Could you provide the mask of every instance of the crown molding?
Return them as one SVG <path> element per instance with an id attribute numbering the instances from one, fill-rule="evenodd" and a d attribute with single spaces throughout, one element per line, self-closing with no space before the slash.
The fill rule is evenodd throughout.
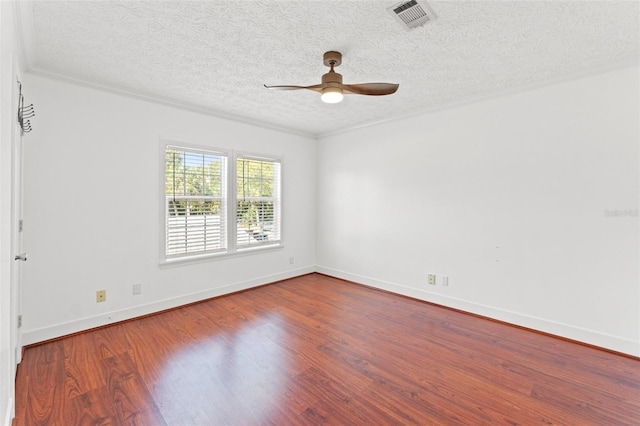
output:
<path id="1" fill-rule="evenodd" d="M 273 124 L 264 121 L 252 119 L 239 115 L 233 114 L 163 97 L 146 95 L 123 89 L 74 78 L 35 67 L 31 68 L 31 73 L 44 77 L 80 86 L 107 92 L 153 103 L 199 113 L 241 123 L 318 140 L 381 124 L 402 120 L 408 118 L 455 108 L 475 103 L 533 90 L 621 69 L 640 66 L 640 57 L 628 57 L 614 64 L 592 68 L 578 72 L 517 88 L 498 90 L 479 96 L 463 100 L 428 107 L 413 111 L 409 113 L 345 128 L 334 131 L 320 133 L 316 134 Z"/>
<path id="2" fill-rule="evenodd" d="M 426 107 L 392 117 L 328 132 L 318 133 L 307 132 L 250 118 L 164 97 L 147 95 L 116 87 L 91 82 L 42 69 L 35 66 L 28 68 L 32 74 L 56 80 L 75 85 L 120 95 L 148 102 L 203 114 L 232 121 L 318 140 L 382 124 L 422 115 L 460 107 L 471 104 L 533 90 L 621 69 L 640 66 L 640 57 L 632 56 L 615 63 L 591 68 L 559 77 L 549 79 L 522 87 L 507 89 L 497 90 L 464 100 Z"/>
<path id="3" fill-rule="evenodd" d="M 317 135 L 312 133 L 277 125 L 267 122 L 202 106 L 165 97 L 144 94 L 112 86 L 91 82 L 42 69 L 36 66 L 30 69 L 31 74 L 63 82 L 74 85 L 119 95 L 151 103 L 180 109 L 201 114 L 271 130 L 287 133 L 312 139 L 317 139 Z"/>
<path id="4" fill-rule="evenodd" d="M 525 86 L 491 91 L 482 95 L 458 101 L 451 102 L 438 105 L 434 105 L 384 119 L 345 128 L 333 131 L 320 133 L 315 136 L 318 140 L 355 131 L 361 129 L 382 124 L 401 120 L 426 114 L 438 112 L 480 102 L 555 85 L 605 73 L 628 68 L 640 66 L 640 57 L 632 56 L 623 59 L 615 63 L 594 67 L 569 74 L 533 83 Z"/>
<path id="5" fill-rule="evenodd" d="M 34 68 L 37 62 L 37 57 L 35 43 L 35 31 L 33 15 L 33 2 L 29 0 L 19 0 L 14 2 L 14 10 L 17 36 L 19 47 L 19 51 L 18 58 L 20 67 L 24 72 L 29 71 Z"/>

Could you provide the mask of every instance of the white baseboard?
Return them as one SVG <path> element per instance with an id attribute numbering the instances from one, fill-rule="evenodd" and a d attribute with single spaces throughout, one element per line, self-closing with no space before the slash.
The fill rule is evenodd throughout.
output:
<path id="1" fill-rule="evenodd" d="M 13 418 L 14 406 L 14 399 L 10 396 L 7 403 L 6 412 L 3 425 L 6 426 L 11 426 Z"/>
<path id="2" fill-rule="evenodd" d="M 22 345 L 25 346 L 63 336 L 98 327 L 146 315 L 231 293 L 315 272 L 315 267 L 310 266 L 302 268 L 246 281 L 231 284 L 221 287 L 179 296 L 125 309 L 102 313 L 102 314 L 31 330 L 25 330 L 22 335 Z"/>
<path id="3" fill-rule="evenodd" d="M 562 323 L 447 296 L 409 287 L 394 283 L 321 266 L 311 266 L 255 279 L 146 304 L 40 328 L 23 332 L 21 344 L 25 346 L 70 334 L 150 314 L 219 296 L 310 273 L 316 272 L 402 295 L 471 313 L 592 345 L 635 356 L 640 356 L 640 342 Z"/>
<path id="4" fill-rule="evenodd" d="M 316 266 L 316 271 L 323 274 L 421 300 L 475 314 L 565 338 L 634 356 L 640 356 L 640 342 L 624 338 L 541 318 L 476 303 L 452 297 L 413 288 L 394 283 L 320 266 Z"/>

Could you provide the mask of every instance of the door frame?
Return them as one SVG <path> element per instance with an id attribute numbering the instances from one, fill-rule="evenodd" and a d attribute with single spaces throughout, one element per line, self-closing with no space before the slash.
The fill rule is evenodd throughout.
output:
<path id="1" fill-rule="evenodd" d="M 19 86 L 21 79 L 14 61 L 13 74 L 16 80 L 13 91 L 12 110 L 14 114 L 14 119 L 12 129 L 12 179 L 11 202 L 11 221 L 12 229 L 11 236 L 12 256 L 22 254 L 23 244 L 22 237 L 24 228 L 22 220 L 23 214 L 23 136 L 17 116 L 19 105 Z M 16 366 L 22 359 L 22 291 L 23 261 L 13 260 L 11 267 L 11 308 L 12 316 L 10 320 L 11 326 L 11 347 L 15 349 L 14 358 Z"/>

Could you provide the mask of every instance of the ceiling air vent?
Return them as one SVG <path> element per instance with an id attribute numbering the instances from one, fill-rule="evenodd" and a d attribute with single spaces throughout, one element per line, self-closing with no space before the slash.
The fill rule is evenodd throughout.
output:
<path id="1" fill-rule="evenodd" d="M 436 19 L 437 16 L 425 1 L 410 0 L 408 1 L 404 1 L 388 8 L 389 13 L 407 30 L 411 30 L 417 27 L 425 24 Z"/>

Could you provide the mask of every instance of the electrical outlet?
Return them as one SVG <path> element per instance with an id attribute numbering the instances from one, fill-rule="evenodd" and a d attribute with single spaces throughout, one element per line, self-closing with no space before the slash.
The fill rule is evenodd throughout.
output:
<path id="1" fill-rule="evenodd" d="M 293 256 L 289 258 L 289 262 L 290 264 L 294 264 L 294 258 Z"/>
<path id="2" fill-rule="evenodd" d="M 96 302 L 98 303 L 105 302 L 106 300 L 106 290 L 100 290 L 96 292 Z"/>
<path id="3" fill-rule="evenodd" d="M 136 283 L 134 284 L 133 285 L 133 295 L 137 295 L 141 294 L 141 285 L 140 283 Z"/>
<path id="4" fill-rule="evenodd" d="M 448 276 L 443 276 L 442 279 L 442 286 L 447 286 L 449 285 L 448 280 Z"/>
<path id="5" fill-rule="evenodd" d="M 432 285 L 436 285 L 436 275 L 434 274 L 428 274 L 428 284 Z"/>

